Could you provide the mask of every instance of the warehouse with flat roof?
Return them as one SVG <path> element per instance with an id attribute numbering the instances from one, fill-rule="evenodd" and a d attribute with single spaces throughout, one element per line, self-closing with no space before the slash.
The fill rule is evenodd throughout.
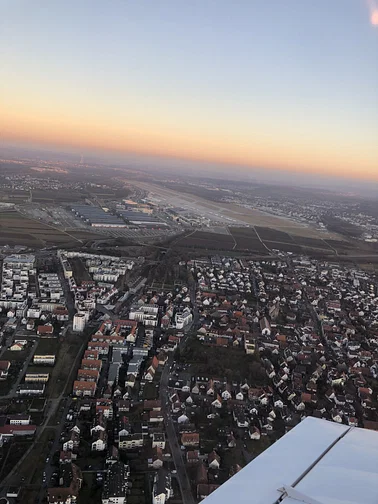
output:
<path id="1" fill-rule="evenodd" d="M 76 205 L 72 207 L 72 210 L 76 215 L 84 220 L 93 227 L 118 227 L 122 228 L 128 226 L 120 218 L 114 215 L 110 214 L 106 212 L 101 208 L 87 205 Z"/>
<path id="2" fill-rule="evenodd" d="M 117 213 L 125 219 L 131 223 L 136 225 L 163 226 L 168 226 L 165 222 L 157 218 L 142 212 L 133 211 L 129 210 L 122 210 Z"/>

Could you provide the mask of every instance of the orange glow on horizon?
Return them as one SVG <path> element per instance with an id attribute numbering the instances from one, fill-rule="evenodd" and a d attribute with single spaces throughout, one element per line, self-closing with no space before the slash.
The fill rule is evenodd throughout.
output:
<path id="1" fill-rule="evenodd" d="M 335 153 L 335 146 L 324 143 L 321 148 L 316 148 L 316 142 L 310 142 L 306 137 L 302 140 L 284 135 L 268 137 L 259 132 L 248 134 L 231 136 L 221 132 L 206 136 L 201 131 L 193 133 L 192 128 L 188 131 L 160 128 L 155 124 L 133 120 L 126 126 L 115 120 L 104 122 L 97 121 L 90 117 L 81 118 L 55 113 L 37 114 L 38 110 L 26 112 L 21 106 L 19 110 L 11 109 L 2 113 L 0 125 L 0 135 L 10 140 L 26 141 L 75 148 L 83 148 L 114 152 L 184 159 L 191 161 L 238 165 L 247 169 L 252 167 L 281 170 L 290 172 L 329 175 L 370 180 L 378 180 L 377 160 L 376 153 L 356 152 L 347 143 Z"/>

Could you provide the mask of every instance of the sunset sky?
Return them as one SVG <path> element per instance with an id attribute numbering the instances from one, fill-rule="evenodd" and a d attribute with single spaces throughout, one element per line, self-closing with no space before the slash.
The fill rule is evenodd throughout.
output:
<path id="1" fill-rule="evenodd" d="M 378 0 L 9 0 L 0 0 L 0 136 L 4 142 L 33 142 L 46 145 L 133 153 L 234 164 L 248 170 L 254 167 L 378 180 Z"/>

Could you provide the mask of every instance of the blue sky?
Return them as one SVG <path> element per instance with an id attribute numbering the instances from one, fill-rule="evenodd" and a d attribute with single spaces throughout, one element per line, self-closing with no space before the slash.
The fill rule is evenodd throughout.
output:
<path id="1" fill-rule="evenodd" d="M 0 130 L 7 138 L 104 149 L 216 161 L 237 162 L 244 166 L 262 166 L 309 172 L 330 170 L 341 175 L 344 171 L 353 176 L 374 177 L 374 159 L 378 159 L 378 28 L 371 25 L 366 0 L 235 0 L 149 0 L 78 0 L 53 1 L 29 0 L 1 0 L 0 5 L 0 38 L 2 73 L 0 105 L 5 111 Z"/>

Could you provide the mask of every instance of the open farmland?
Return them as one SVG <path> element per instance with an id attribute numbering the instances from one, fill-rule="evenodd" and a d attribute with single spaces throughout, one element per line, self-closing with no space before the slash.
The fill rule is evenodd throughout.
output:
<path id="1" fill-rule="evenodd" d="M 205 249 L 215 251 L 240 251 L 251 252 L 259 254 L 267 254 L 268 252 L 265 246 L 259 239 L 254 229 L 245 227 L 246 228 L 229 228 L 229 234 L 221 234 L 204 231 L 197 231 L 187 236 L 182 237 L 175 243 L 175 247 L 179 247 Z"/>
<path id="2" fill-rule="evenodd" d="M 35 202 L 46 203 L 53 203 L 79 201 L 85 198 L 86 194 L 75 191 L 63 190 L 37 190 L 33 189 L 31 192 L 31 201 Z"/>
<path id="3" fill-rule="evenodd" d="M 301 246 L 294 243 L 275 242 L 269 241 L 264 241 L 265 245 L 271 250 L 278 250 L 284 252 L 290 252 L 298 254 L 300 254 L 304 253 L 303 249 Z"/>
<path id="4" fill-rule="evenodd" d="M 256 226 L 256 231 L 262 240 L 265 241 L 265 240 L 270 241 L 288 243 L 293 243 L 293 237 L 288 234 L 284 232 L 279 230 L 266 227 L 264 227 Z"/>
<path id="5" fill-rule="evenodd" d="M 361 249 L 360 242 L 354 244 L 341 240 L 325 240 L 303 236 L 293 235 L 275 229 L 260 227 L 228 227 L 228 234 L 220 234 L 207 231 L 196 231 L 186 236 L 180 238 L 174 245 L 175 247 L 207 250 L 211 251 L 246 252 L 258 255 L 267 255 L 273 250 L 318 256 L 329 256 L 351 254 L 355 253 L 357 249 Z"/>
<path id="6" fill-rule="evenodd" d="M 33 248 L 41 248 L 51 246 L 70 246 L 82 243 L 78 234 L 74 236 L 53 227 L 45 224 L 36 220 L 30 219 L 15 211 L 4 211 L 0 213 L 0 245 L 22 245 Z"/>
<path id="7" fill-rule="evenodd" d="M 235 250 L 242 250 L 251 251 L 259 253 L 266 253 L 267 249 L 266 248 L 259 238 L 254 228 L 244 227 L 230 227 L 229 231 L 234 239 L 235 241 Z"/>
<path id="8" fill-rule="evenodd" d="M 220 234 L 203 231 L 196 231 L 190 235 L 180 238 L 175 244 L 176 247 L 194 248 L 198 248 L 220 250 L 232 250 L 235 244 L 234 240 L 231 235 Z"/>

